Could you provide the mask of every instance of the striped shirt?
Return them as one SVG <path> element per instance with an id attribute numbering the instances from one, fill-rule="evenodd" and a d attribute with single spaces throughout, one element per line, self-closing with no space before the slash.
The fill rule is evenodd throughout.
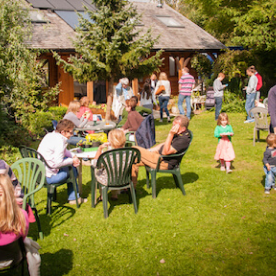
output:
<path id="1" fill-rule="evenodd" d="M 181 88 L 179 92 L 181 94 L 186 96 L 190 96 L 192 91 L 193 86 L 195 83 L 194 77 L 188 73 L 184 73 L 186 74 L 183 74 L 179 81 L 179 84 L 181 84 Z"/>

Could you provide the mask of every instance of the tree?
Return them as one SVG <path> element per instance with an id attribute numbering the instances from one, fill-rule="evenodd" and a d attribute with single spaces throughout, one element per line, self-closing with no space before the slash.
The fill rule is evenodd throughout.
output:
<path id="1" fill-rule="evenodd" d="M 37 56 L 40 52 L 29 50 L 24 42 L 31 36 L 31 27 L 30 22 L 28 19 L 28 10 L 20 5 L 19 1 L 13 0 L 8 1 L 4 0 L 0 0 L 1 9 L 0 10 L 0 30 L 1 34 L 0 39 L 0 99 L 3 104 L 17 116 L 24 117 L 37 109 L 46 109 L 49 103 L 54 99 L 57 94 L 57 89 L 51 89 L 44 93 L 41 87 L 43 80 L 41 76 L 40 65 L 37 61 Z"/>
<path id="2" fill-rule="evenodd" d="M 80 15 L 80 25 L 77 29 L 77 37 L 74 44 L 77 55 L 70 57 L 68 62 L 64 61 L 55 53 L 54 54 L 59 63 L 62 63 L 64 70 L 70 73 L 80 82 L 94 81 L 100 79 L 108 80 L 109 84 L 108 92 L 107 111 L 106 117 L 110 120 L 110 114 L 113 90 L 113 83 L 124 76 L 130 79 L 139 78 L 150 74 L 158 68 L 162 62 L 160 58 L 162 51 L 158 51 L 155 55 L 150 56 L 150 51 L 156 40 L 152 38 L 150 30 L 142 36 L 138 37 L 139 33 L 135 29 L 135 25 L 139 22 L 139 17 L 136 10 L 133 5 L 121 0 L 92 0 L 92 4 L 96 6 L 98 12 L 90 11 L 86 8 L 85 11 L 89 16 L 90 20 L 86 19 Z"/>

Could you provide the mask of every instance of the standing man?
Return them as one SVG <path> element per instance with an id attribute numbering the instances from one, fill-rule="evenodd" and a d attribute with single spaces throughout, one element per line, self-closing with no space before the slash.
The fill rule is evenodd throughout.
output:
<path id="1" fill-rule="evenodd" d="M 246 71 L 247 75 L 251 78 L 249 78 L 248 86 L 247 86 L 243 89 L 246 90 L 246 99 L 245 108 L 247 113 L 247 117 L 246 121 L 243 122 L 245 123 L 250 123 L 255 121 L 255 120 L 251 118 L 250 113 L 249 111 L 255 106 L 256 90 L 258 80 L 256 76 L 255 75 L 255 71 L 253 68 L 249 67 Z"/>
<path id="2" fill-rule="evenodd" d="M 256 100 L 259 101 L 260 97 L 260 90 L 263 84 L 261 75 L 258 72 L 255 67 L 256 66 L 251 66 L 254 71 L 255 75 L 256 76 L 258 80 L 256 90 L 257 91 L 256 94 L 257 92 L 256 96 Z"/>
<path id="3" fill-rule="evenodd" d="M 218 76 L 213 83 L 214 94 L 215 102 L 215 120 L 217 120 L 220 113 L 222 107 L 223 95 L 224 91 L 222 90 L 228 85 L 222 85 L 222 81 L 225 77 L 225 74 L 223 73 L 219 73 Z"/>
<path id="4" fill-rule="evenodd" d="M 268 97 L 268 111 L 270 115 L 271 120 L 270 125 L 270 132 L 272 133 L 276 133 L 276 85 L 269 90 Z"/>
<path id="5" fill-rule="evenodd" d="M 182 70 L 182 75 L 179 81 L 179 92 L 178 105 L 179 111 L 181 115 L 185 115 L 185 113 L 182 105 L 185 98 L 186 102 L 187 112 L 187 116 L 190 120 L 191 114 L 191 94 L 192 90 L 195 86 L 195 80 L 193 76 L 189 74 L 189 68 L 185 67 Z"/>

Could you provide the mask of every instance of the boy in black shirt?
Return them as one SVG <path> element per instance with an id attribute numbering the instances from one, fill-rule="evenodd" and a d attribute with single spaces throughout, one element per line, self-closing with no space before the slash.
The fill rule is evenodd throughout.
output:
<path id="1" fill-rule="evenodd" d="M 272 133 L 268 135 L 266 139 L 267 145 L 266 152 L 265 150 L 263 160 L 264 166 L 264 170 L 266 175 L 265 184 L 265 194 L 270 194 L 270 191 L 272 187 L 275 191 L 276 189 L 275 185 L 276 165 L 276 135 Z"/>

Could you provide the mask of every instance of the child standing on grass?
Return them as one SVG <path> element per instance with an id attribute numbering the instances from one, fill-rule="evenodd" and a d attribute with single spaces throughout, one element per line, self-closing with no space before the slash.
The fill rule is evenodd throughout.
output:
<path id="1" fill-rule="evenodd" d="M 267 136 L 266 140 L 267 144 L 267 147 L 264 153 L 263 161 L 264 165 L 264 171 L 266 175 L 265 182 L 265 194 L 270 194 L 270 190 L 272 189 L 276 190 L 275 185 L 276 165 L 276 148 L 275 150 L 276 144 L 276 136 L 273 132 Z"/>
<path id="2" fill-rule="evenodd" d="M 231 136 L 233 136 L 234 135 L 233 130 L 230 124 L 229 123 L 228 117 L 226 113 L 222 113 L 218 116 L 217 125 L 215 129 L 214 136 L 218 138 L 218 143 L 215 156 L 215 160 L 220 160 L 221 166 L 220 168 L 222 172 L 226 170 L 226 173 L 231 173 L 232 171 L 230 167 L 231 167 L 231 161 L 234 160 L 235 156 L 234 150 L 231 141 Z"/>

